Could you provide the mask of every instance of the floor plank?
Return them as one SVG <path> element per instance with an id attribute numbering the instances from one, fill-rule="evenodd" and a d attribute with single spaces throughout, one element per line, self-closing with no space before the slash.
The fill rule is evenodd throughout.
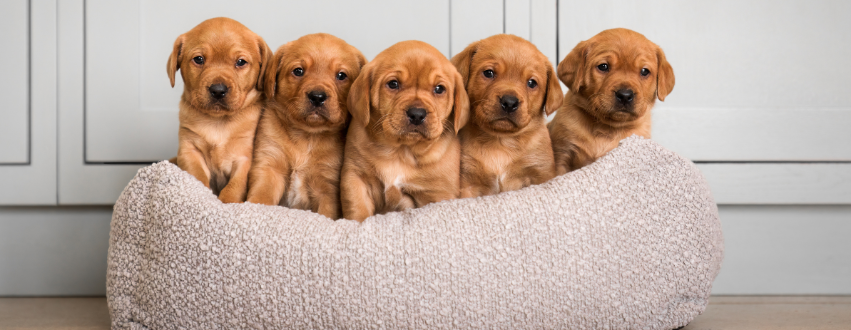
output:
<path id="1" fill-rule="evenodd" d="M 851 296 L 713 296 L 705 312 L 682 330 L 725 330 L 746 329 L 750 330 L 773 329 L 851 329 Z M 86 330 L 109 329 L 110 323 L 106 298 L 0 298 L 0 329 L 41 329 Z"/>
<path id="2" fill-rule="evenodd" d="M 750 330 L 773 329 L 791 330 L 796 329 L 851 329 L 851 296 L 712 296 L 705 311 L 682 330 L 711 330 L 722 329 L 727 330 L 746 329 Z"/>
<path id="3" fill-rule="evenodd" d="M 81 330 L 97 330 L 110 328 L 110 319 L 106 299 L 102 297 L 92 297 L 90 298 L 0 298 L 0 329 L 16 330 L 21 329 Z"/>

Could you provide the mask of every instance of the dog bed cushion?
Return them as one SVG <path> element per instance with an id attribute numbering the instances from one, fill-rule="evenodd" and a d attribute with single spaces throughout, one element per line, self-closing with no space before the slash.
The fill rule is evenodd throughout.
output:
<path id="1" fill-rule="evenodd" d="M 166 161 L 142 168 L 122 193 L 114 208 L 108 257 L 107 291 L 113 329 L 175 328 L 198 329 L 353 328 L 518 328 L 670 329 L 683 326 L 704 310 L 723 257 L 722 235 L 716 206 L 704 178 L 693 163 L 649 140 L 633 136 L 593 164 L 540 185 L 487 197 L 446 201 L 411 210 L 370 217 L 363 223 L 346 220 L 334 221 L 308 211 L 252 204 L 223 204 L 195 178 Z"/>

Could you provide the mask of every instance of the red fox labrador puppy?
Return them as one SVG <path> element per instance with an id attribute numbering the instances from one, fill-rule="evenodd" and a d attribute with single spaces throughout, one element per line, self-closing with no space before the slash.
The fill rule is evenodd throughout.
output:
<path id="1" fill-rule="evenodd" d="M 366 61 L 361 52 L 341 39 L 328 34 L 321 33 L 304 36 L 282 46 L 276 51 L 273 64 L 266 73 L 268 105 L 260 120 L 255 147 L 253 166 L 249 175 L 248 202 L 283 206 L 314 211 L 333 219 L 340 218 L 339 188 L 346 129 L 349 114 L 346 103 L 349 89 Z"/>
<path id="2" fill-rule="evenodd" d="M 167 72 L 173 88 L 175 81 L 175 74 L 179 69 L 184 82 L 184 90 L 179 105 L 179 140 L 177 165 L 194 176 L 217 194 L 222 202 L 229 203 L 245 202 L 248 172 L 251 166 L 254 137 L 261 111 L 264 72 L 270 64 L 272 52 L 263 39 L 238 22 L 228 18 L 221 17 L 207 20 L 177 38 L 167 64 Z"/>
<path id="3" fill-rule="evenodd" d="M 461 150 L 461 197 L 473 197 L 520 189 L 529 185 L 544 183 L 555 176 L 553 152 L 545 121 L 545 114 L 549 115 L 562 105 L 563 94 L 552 64 L 533 44 L 517 36 L 500 34 L 473 43 L 451 60 L 464 80 L 471 105 L 471 120 L 460 132 Z"/>
<path id="4" fill-rule="evenodd" d="M 349 94 L 348 106 L 353 118 L 348 130 L 341 181 L 341 196 L 344 218 L 361 221 L 372 215 L 417 207 L 459 196 L 460 147 L 457 132 L 467 123 L 469 103 L 461 76 L 445 56 L 432 46 L 419 41 L 405 41 L 396 44 L 378 54 L 363 70 L 354 83 Z"/>
<path id="5" fill-rule="evenodd" d="M 661 48 L 635 31 L 619 28 L 604 31 L 590 39 L 579 43 L 558 66 L 558 74 L 569 90 L 565 96 L 564 103 L 548 126 L 552 140 L 557 174 L 562 174 L 586 166 L 615 148 L 621 140 L 634 134 L 650 139 L 651 119 L 650 111 L 657 97 L 662 102 L 672 91 L 675 81 L 674 73 Z"/>

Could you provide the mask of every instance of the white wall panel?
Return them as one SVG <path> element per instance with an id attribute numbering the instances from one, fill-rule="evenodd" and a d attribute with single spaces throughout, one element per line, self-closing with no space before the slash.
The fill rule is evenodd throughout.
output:
<path id="1" fill-rule="evenodd" d="M 323 32 L 334 34 L 358 48 L 370 59 L 384 49 L 399 41 L 414 39 L 428 42 L 448 56 L 450 47 L 449 1 L 406 2 L 390 1 L 310 1 L 290 2 L 242 1 L 237 4 L 231 1 L 119 1 L 93 0 L 85 2 L 85 75 L 86 162 L 129 162 L 168 159 L 177 153 L 177 106 L 183 86 L 181 81 L 172 89 L 165 74 L 165 64 L 175 39 L 205 19 L 221 16 L 231 17 L 241 22 L 264 38 L 273 49 L 304 34 Z"/>
<path id="2" fill-rule="evenodd" d="M 53 207 L 45 208 L 23 207 L 0 207 L 0 296 L 28 296 L 105 295 L 106 266 L 109 238 L 110 222 L 112 211 L 110 207 Z"/>
<path id="3" fill-rule="evenodd" d="M 503 3 L 498 1 L 484 0 L 456 0 L 450 2 L 451 10 L 451 48 L 450 57 L 462 51 L 471 43 L 488 37 L 492 35 L 504 32 L 503 9 Z"/>
<path id="4" fill-rule="evenodd" d="M 851 1 L 768 1 L 688 1 L 662 0 L 640 1 L 610 0 L 593 2 L 562 0 L 559 6 L 559 53 L 562 58 L 580 41 L 588 39 L 604 29 L 622 27 L 638 31 L 662 47 L 676 74 L 676 86 L 665 102 L 660 102 L 656 109 L 670 108 L 660 120 L 670 129 L 678 131 L 676 136 L 654 128 L 654 134 L 661 136 L 677 150 L 685 152 L 695 160 L 836 160 L 851 161 L 851 149 L 847 145 L 851 123 L 851 98 L 845 97 L 851 88 L 851 62 L 837 59 L 851 58 L 851 21 L 847 17 L 851 9 Z"/>
<path id="5" fill-rule="evenodd" d="M 713 285 L 713 294 L 851 294 L 851 206 L 724 206 L 719 209 L 725 241 L 725 256 L 720 273 Z"/>
<path id="6" fill-rule="evenodd" d="M 30 41 L 32 51 L 28 60 L 32 65 L 29 85 L 31 96 L 30 113 L 31 117 L 29 127 L 32 131 L 30 143 L 30 157 L 28 163 L 13 165 L 8 164 L 0 165 L 0 199 L 0 205 L 55 205 L 57 201 L 57 164 L 56 160 L 57 146 L 57 30 L 56 1 L 32 0 L 30 13 L 23 12 L 24 17 L 29 16 L 31 31 Z M 26 136 L 13 141 L 0 140 L 0 153 L 3 153 L 4 144 L 27 143 Z M 4 48 L 0 53 L 9 53 L 21 49 Z M 0 122 L 6 119 L 7 109 L 2 109 L 3 118 Z"/>
<path id="7" fill-rule="evenodd" d="M 29 89 L 30 85 L 29 68 L 29 1 L 25 0 L 4 1 L 0 13 L 0 45 L 4 46 L 0 54 L 0 63 L 4 63 L 0 80 L 0 113 L 3 117 L 0 121 L 0 164 L 24 164 L 29 162 Z"/>
<path id="8" fill-rule="evenodd" d="M 724 205 L 739 204 L 795 204 L 799 205 L 812 204 L 851 204 L 851 164 L 846 163 L 705 163 L 697 165 L 707 180 L 717 203 Z"/>
<path id="9" fill-rule="evenodd" d="M 56 95 L 58 106 L 58 154 L 59 160 L 57 196 L 59 204 L 69 205 L 78 204 L 90 205 L 95 204 L 114 204 L 120 193 L 142 165 L 110 165 L 86 164 L 84 157 L 84 50 L 83 46 L 84 4 L 82 0 L 58 1 L 57 25 L 58 35 L 58 83 L 59 89 Z"/>

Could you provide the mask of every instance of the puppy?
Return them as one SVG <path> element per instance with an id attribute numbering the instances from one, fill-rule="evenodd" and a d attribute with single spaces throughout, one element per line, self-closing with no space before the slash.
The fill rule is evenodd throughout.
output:
<path id="1" fill-rule="evenodd" d="M 320 33 L 305 36 L 281 46 L 275 53 L 273 64 L 266 72 L 266 91 L 268 105 L 260 120 L 255 146 L 254 160 L 249 177 L 248 202 L 272 205 L 281 205 L 299 209 L 311 210 L 333 219 L 340 218 L 339 187 L 346 127 L 349 115 L 346 104 L 349 89 L 366 61 L 361 52 L 341 39 L 328 34 Z"/>
<path id="2" fill-rule="evenodd" d="M 236 203 L 245 201 L 248 172 L 251 166 L 252 152 L 255 132 L 262 107 L 261 96 L 264 75 L 272 56 L 272 52 L 263 39 L 238 22 L 228 18 L 221 17 L 206 20 L 188 32 L 178 37 L 168 60 L 167 71 L 173 88 L 175 81 L 175 73 L 179 69 L 185 85 L 179 107 L 179 141 L 177 165 L 194 176 L 217 194 L 224 203 Z"/>
<path id="3" fill-rule="evenodd" d="M 344 218 L 361 221 L 372 215 L 422 206 L 430 203 L 459 197 L 460 146 L 456 133 L 468 122 L 469 104 L 461 76 L 452 64 L 434 47 L 419 41 L 405 41 L 396 44 L 378 54 L 363 70 L 354 83 L 349 94 L 348 106 L 353 118 L 348 130 L 341 181 L 341 195 Z"/>
<path id="4" fill-rule="evenodd" d="M 590 39 L 579 43 L 558 66 L 558 76 L 568 88 L 563 105 L 548 126 L 552 141 L 557 174 L 561 174 L 580 168 L 593 162 L 615 148 L 621 140 L 634 134 L 650 139 L 651 119 L 650 111 L 657 97 L 661 102 L 671 93 L 675 83 L 674 73 L 661 48 L 638 33 L 627 29 L 619 28 L 604 31 Z"/>
<path id="5" fill-rule="evenodd" d="M 514 35 L 500 34 L 473 43 L 451 60 L 462 76 L 471 104 L 471 120 L 459 133 L 461 145 L 461 197 L 474 197 L 519 189 L 530 185 L 544 183 L 555 176 L 553 152 L 545 121 L 545 112 L 548 116 L 562 105 L 563 94 L 552 64 L 532 43 Z"/>

